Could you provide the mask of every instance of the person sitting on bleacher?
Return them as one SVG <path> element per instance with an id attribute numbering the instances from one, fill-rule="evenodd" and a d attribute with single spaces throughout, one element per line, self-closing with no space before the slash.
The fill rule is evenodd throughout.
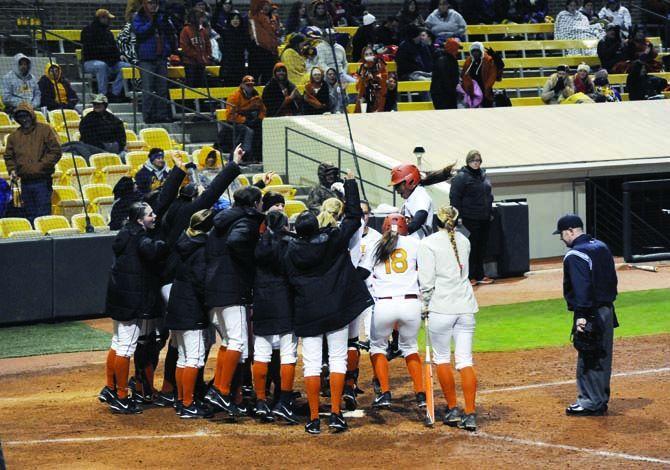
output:
<path id="1" fill-rule="evenodd" d="M 348 95 L 343 92 L 344 89 L 334 68 L 329 68 L 326 72 L 325 80 L 328 86 L 329 92 L 329 99 L 330 107 L 329 111 L 333 114 L 344 113 L 349 100 Z"/>
<path id="2" fill-rule="evenodd" d="M 346 51 L 343 46 L 336 42 L 336 31 L 331 29 L 327 29 L 322 32 L 319 30 L 315 30 L 313 35 L 321 39 L 316 46 L 316 65 L 322 70 L 326 70 L 330 68 L 334 68 L 340 72 L 340 81 L 345 84 L 356 82 L 355 78 L 348 74 L 348 64 Z"/>
<path id="3" fill-rule="evenodd" d="M 281 54 L 279 61 L 286 66 L 289 81 L 296 85 L 300 85 L 304 82 L 307 75 L 306 64 L 306 60 L 302 53 L 302 51 L 306 44 L 306 39 L 304 35 L 299 33 L 292 33 L 287 36 L 287 44 Z"/>
<path id="4" fill-rule="evenodd" d="M 397 111 L 398 95 L 398 82 L 397 77 L 394 73 L 390 73 L 388 77 L 387 84 L 387 90 L 385 103 L 384 108 L 384 112 L 390 112 Z"/>
<path id="5" fill-rule="evenodd" d="M 220 158 L 218 152 L 215 150 L 211 150 L 205 158 L 204 165 L 198 173 L 199 178 L 199 182 L 204 188 L 208 187 L 221 170 Z"/>
<path id="6" fill-rule="evenodd" d="M 396 16 L 399 22 L 398 34 L 399 42 L 412 38 L 407 35 L 411 27 L 423 28 L 425 23 L 424 19 L 419 10 L 416 0 L 404 0 L 403 6 Z"/>
<path id="7" fill-rule="evenodd" d="M 614 73 L 625 73 L 628 67 L 625 57 L 625 47 L 626 43 L 622 37 L 620 32 L 620 28 L 616 25 L 608 25 L 605 37 L 598 42 L 597 53 L 602 67 L 609 72 Z"/>
<path id="8" fill-rule="evenodd" d="M 126 136 L 124 124 L 120 119 L 107 110 L 108 100 L 106 96 L 102 94 L 94 95 L 92 100 L 93 110 L 84 116 L 80 122 L 79 126 L 80 136 L 80 142 L 92 147 L 91 149 L 87 149 L 89 155 L 96 153 L 103 152 L 120 153 L 125 151 L 126 141 Z"/>
<path id="9" fill-rule="evenodd" d="M 120 60 L 120 53 L 113 34 L 109 28 L 110 22 L 115 16 L 105 9 L 98 9 L 92 23 L 82 29 L 81 35 L 83 67 L 85 72 L 95 75 L 98 87 L 98 93 L 107 95 L 110 76 L 114 77 L 111 88 L 110 102 L 120 102 L 125 101 L 123 93 L 123 81 L 122 68 L 131 66 L 126 62 Z"/>
<path id="10" fill-rule="evenodd" d="M 470 48 L 470 54 L 463 65 L 462 74 L 463 89 L 470 97 L 474 96 L 474 90 L 473 81 L 476 81 L 483 94 L 482 108 L 492 107 L 493 103 L 493 86 L 498 76 L 498 71 L 493 57 L 487 53 L 481 42 L 474 42 Z"/>
<path id="11" fill-rule="evenodd" d="M 555 40 L 576 40 L 601 39 L 604 35 L 604 30 L 600 23 L 591 24 L 586 16 L 583 15 L 578 9 L 578 0 L 566 0 L 565 9 L 558 14 L 555 21 L 554 36 Z M 566 49 L 566 55 L 595 55 L 596 51 L 592 48 L 587 48 L 583 49 Z"/>
<path id="12" fill-rule="evenodd" d="M 593 98 L 595 102 L 599 103 L 602 102 L 621 102 L 621 97 L 618 91 L 617 91 L 611 87 L 608 78 L 608 72 L 604 68 L 594 74 L 594 82 L 595 90 Z"/>
<path id="13" fill-rule="evenodd" d="M 464 40 L 467 25 L 465 20 L 459 12 L 450 8 L 449 0 L 440 0 L 437 9 L 432 12 L 426 19 L 425 24 L 436 38 L 445 39 L 455 37 Z"/>
<path id="14" fill-rule="evenodd" d="M 330 99 L 329 86 L 324 82 L 323 71 L 318 67 L 313 67 L 310 73 L 310 81 L 305 87 L 303 98 L 303 113 L 306 115 L 317 115 L 329 112 L 330 106 Z"/>
<path id="15" fill-rule="evenodd" d="M 79 100 L 77 94 L 71 86 L 69 81 L 62 76 L 62 71 L 60 66 L 56 64 L 47 64 L 44 75 L 40 79 L 38 83 L 41 96 L 41 107 L 46 107 L 49 111 L 57 109 L 74 109 Z"/>
<path id="16" fill-rule="evenodd" d="M 590 71 L 590 67 L 586 63 L 581 63 L 577 68 L 577 72 L 573 78 L 574 88 L 576 93 L 580 92 L 591 96 L 594 92 L 594 85 L 589 75 Z"/>
<path id="17" fill-rule="evenodd" d="M 168 176 L 169 172 L 165 160 L 164 151 L 159 148 L 152 148 L 149 152 L 147 160 L 140 170 L 136 173 L 135 178 L 138 190 L 141 195 L 145 195 L 157 189 L 161 188 Z"/>
<path id="18" fill-rule="evenodd" d="M 663 99 L 664 97 L 662 93 L 668 85 L 667 80 L 659 76 L 648 75 L 647 64 L 639 60 L 632 63 L 631 70 L 627 77 L 626 84 L 626 90 L 629 94 L 629 100 L 632 101 L 656 99 Z"/>
<path id="19" fill-rule="evenodd" d="M 551 75 L 545 84 L 541 93 L 541 99 L 546 104 L 559 104 L 564 100 L 574 94 L 574 85 L 569 73 L 569 68 L 565 65 L 561 65 L 557 67 L 557 72 Z"/>
<path id="20" fill-rule="evenodd" d="M 278 117 L 298 115 L 300 110 L 299 103 L 301 96 L 295 85 L 288 79 L 287 68 L 283 63 L 278 62 L 273 69 L 273 77 L 266 85 L 262 94 L 262 100 L 265 105 L 268 117 Z"/>
<path id="21" fill-rule="evenodd" d="M 622 6 L 620 0 L 607 0 L 607 4 L 599 11 L 598 15 L 600 19 L 605 20 L 612 24 L 619 26 L 624 36 L 627 37 L 632 25 L 632 21 L 630 12 L 626 7 Z"/>
<path id="22" fill-rule="evenodd" d="M 272 8 L 269 0 L 252 0 L 250 6 L 249 16 L 251 40 L 249 44 L 248 55 L 248 61 L 250 73 L 257 80 L 263 83 L 271 79 L 273 68 L 278 59 L 278 51 L 280 31 L 280 23 L 279 18 L 270 13 Z"/>
<path id="23" fill-rule="evenodd" d="M 634 62 L 638 60 L 644 63 L 649 73 L 656 73 L 662 71 L 662 63 L 656 60 L 658 53 L 652 43 L 646 39 L 646 30 L 640 25 L 636 25 L 631 32 L 630 37 L 627 42 L 625 52 L 626 59 L 628 60 L 628 69 L 625 71 L 630 71 Z"/>
<path id="24" fill-rule="evenodd" d="M 409 26 L 407 30 L 408 39 L 402 42 L 399 47 L 395 58 L 397 67 L 398 75 L 401 80 L 422 81 L 430 81 L 433 69 L 433 57 L 431 49 L 429 45 L 430 41 L 428 34 L 425 30 L 415 26 Z"/>
<path id="25" fill-rule="evenodd" d="M 233 139 L 232 146 L 234 147 L 241 143 L 244 150 L 245 156 L 248 161 L 252 161 L 252 156 L 260 161 L 262 146 L 262 121 L 266 116 L 266 108 L 258 92 L 255 88 L 255 82 L 252 76 L 248 75 L 243 78 L 239 88 L 228 97 L 226 104 L 228 112 L 227 114 L 228 130 L 232 130 L 237 137 Z"/>
<path id="26" fill-rule="evenodd" d="M 248 33 L 248 25 L 238 10 L 234 10 L 230 15 L 230 19 L 221 32 L 221 40 L 222 58 L 219 76 L 223 81 L 224 86 L 228 87 L 233 86 L 238 86 L 242 79 L 247 73 L 247 69 L 245 63 L 245 56 L 250 45 L 251 40 Z"/>
<path id="27" fill-rule="evenodd" d="M 352 39 L 352 60 L 355 62 L 359 62 L 362 57 L 361 53 L 364 47 L 369 46 L 375 47 L 378 42 L 377 35 L 378 27 L 376 23 L 376 19 L 374 15 L 368 13 L 363 18 L 363 26 L 358 27 Z"/>
<path id="28" fill-rule="evenodd" d="M 5 108 L 5 112 L 11 115 L 21 102 L 28 102 L 33 108 L 40 107 L 41 95 L 36 77 L 31 72 L 32 63 L 30 58 L 21 53 L 14 55 L 14 70 L 9 71 L 3 78 L 2 83 L 2 100 Z"/>
<path id="29" fill-rule="evenodd" d="M 308 18 L 310 26 L 314 26 L 322 30 L 331 27 L 332 23 L 331 17 L 327 9 L 326 3 L 322 0 L 314 0 L 308 8 Z"/>

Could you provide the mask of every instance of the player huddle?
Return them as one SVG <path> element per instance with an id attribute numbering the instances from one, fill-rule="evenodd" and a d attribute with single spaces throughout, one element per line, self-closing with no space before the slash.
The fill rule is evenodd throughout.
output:
<path id="1" fill-rule="evenodd" d="M 432 407 L 430 369 L 424 372 L 417 339 L 423 318 L 427 318 L 427 329 L 438 378 L 447 403 L 443 423 L 472 431 L 476 430 L 475 407 L 476 379 L 471 354 L 477 304 L 466 272 L 470 246 L 466 237 L 457 231 L 458 211 L 448 206 L 436 210 L 438 231 L 432 234 L 433 204 L 423 184 L 431 184 L 414 165 L 400 165 L 392 170 L 391 183 L 406 201 L 401 212 L 386 216 L 381 233 L 367 226 L 370 205 L 360 199 L 357 184 L 351 171 L 345 176 L 343 197 L 324 200 L 319 215 L 306 211 L 297 216 L 291 231 L 281 195 L 249 186 L 234 191 L 232 207 L 219 212 L 212 211 L 213 199 L 241 173 L 237 164 L 243 152 L 236 150 L 235 157 L 202 195 L 185 186 L 175 194 L 186 173 L 178 167 L 152 203 L 136 203 L 114 243 L 115 259 L 108 286 L 107 311 L 114 321 L 114 334 L 106 365 L 107 383 L 98 397 L 116 414 L 142 413 L 142 403 L 174 407 L 179 418 L 208 418 L 219 412 L 232 420 L 249 414 L 264 422 L 281 421 L 296 424 L 302 419 L 296 416 L 294 383 L 299 341 L 309 410 L 305 432 L 320 434 L 319 402 L 321 393 L 331 398 L 328 427 L 336 433 L 349 429 L 341 409 L 355 410 L 360 352 L 359 330 L 364 323 L 377 392 L 372 407 L 382 409 L 392 406 L 387 353 L 390 336 L 395 335 L 410 374 L 418 408 Z M 169 329 L 169 339 L 162 390 L 155 391 L 152 378 Z M 204 364 L 218 334 L 220 340 L 213 381 L 206 387 L 203 376 Z M 460 373 L 465 401 L 464 412 L 458 409 L 451 360 L 451 340 L 455 342 L 455 366 Z M 250 411 L 243 399 L 244 371 L 250 359 L 254 401 Z M 131 355 L 137 369 L 129 384 Z M 270 382 L 276 386 L 270 401 Z"/>

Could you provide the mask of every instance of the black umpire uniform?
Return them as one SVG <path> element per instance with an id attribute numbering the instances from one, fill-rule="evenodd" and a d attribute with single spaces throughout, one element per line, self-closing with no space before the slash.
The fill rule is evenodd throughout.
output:
<path id="1" fill-rule="evenodd" d="M 566 409 L 567 415 L 603 415 L 607 410 L 610 393 L 610 383 L 613 347 L 613 330 L 618 324 L 613 304 L 617 295 L 617 277 L 613 257 L 607 245 L 587 234 L 581 233 L 569 245 L 569 249 L 564 258 L 564 279 L 563 284 L 564 296 L 569 310 L 574 312 L 573 331 L 575 347 L 578 351 L 576 377 L 578 393 L 577 401 Z M 581 219 L 575 215 L 566 215 L 559 220 L 555 234 L 561 233 L 566 230 L 584 227 Z M 582 328 L 577 329 L 578 320 L 582 323 L 587 322 Z"/>

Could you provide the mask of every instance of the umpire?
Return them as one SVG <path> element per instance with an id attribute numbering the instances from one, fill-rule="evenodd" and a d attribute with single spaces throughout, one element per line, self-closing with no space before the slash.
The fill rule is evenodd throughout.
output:
<path id="1" fill-rule="evenodd" d="M 574 313 L 573 336 L 573 343 L 578 352 L 576 376 L 578 393 L 577 401 L 566 408 L 566 415 L 571 416 L 600 416 L 606 413 L 610 396 L 610 382 L 613 346 L 613 330 L 618 324 L 613 304 L 617 295 L 617 277 L 612 255 L 606 244 L 583 232 L 583 221 L 578 215 L 570 214 L 562 217 L 558 220 L 555 234 L 560 234 L 561 239 L 569 249 L 564 258 L 564 273 L 563 290 L 568 309 Z"/>

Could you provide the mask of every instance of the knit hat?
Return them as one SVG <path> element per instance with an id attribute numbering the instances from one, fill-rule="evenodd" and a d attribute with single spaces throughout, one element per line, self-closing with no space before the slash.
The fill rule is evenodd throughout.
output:
<path id="1" fill-rule="evenodd" d="M 92 104 L 108 104 L 108 98 L 103 94 L 96 94 L 98 95 L 94 95 L 92 100 Z"/>
<path id="2" fill-rule="evenodd" d="M 480 50 L 483 56 L 484 52 L 485 52 L 483 43 L 482 43 L 478 41 L 477 42 L 473 42 L 470 47 L 470 52 L 471 52 L 476 49 Z"/>
<path id="3" fill-rule="evenodd" d="M 153 163 L 156 159 L 163 159 L 164 157 L 164 152 L 162 149 L 158 148 L 152 148 L 149 152 L 148 157 L 149 161 Z"/>
<path id="4" fill-rule="evenodd" d="M 597 86 L 604 86 L 608 84 L 608 74 L 607 70 L 603 69 L 601 69 L 594 74 L 594 84 Z"/>
<path id="5" fill-rule="evenodd" d="M 285 199 L 283 195 L 279 193 L 271 191 L 267 191 L 263 196 L 262 201 L 262 212 L 266 212 L 272 207 L 277 204 L 285 204 Z"/>
<path id="6" fill-rule="evenodd" d="M 459 40 L 455 38 L 448 38 L 444 45 L 445 52 L 446 52 L 451 55 L 456 56 L 459 50 L 463 48 Z"/>
<path id="7" fill-rule="evenodd" d="M 472 162 L 477 157 L 479 157 L 481 160 L 481 155 L 479 151 L 475 149 L 469 151 L 466 157 L 466 164 L 468 164 Z"/>
<path id="8" fill-rule="evenodd" d="M 577 72 L 585 71 L 587 74 L 590 73 L 590 68 L 587 64 L 582 62 L 582 63 L 578 65 L 577 70 Z"/>
<path id="9" fill-rule="evenodd" d="M 373 15 L 369 13 L 366 13 L 363 17 L 363 25 L 366 26 L 374 24 L 376 20 L 376 17 Z"/>

